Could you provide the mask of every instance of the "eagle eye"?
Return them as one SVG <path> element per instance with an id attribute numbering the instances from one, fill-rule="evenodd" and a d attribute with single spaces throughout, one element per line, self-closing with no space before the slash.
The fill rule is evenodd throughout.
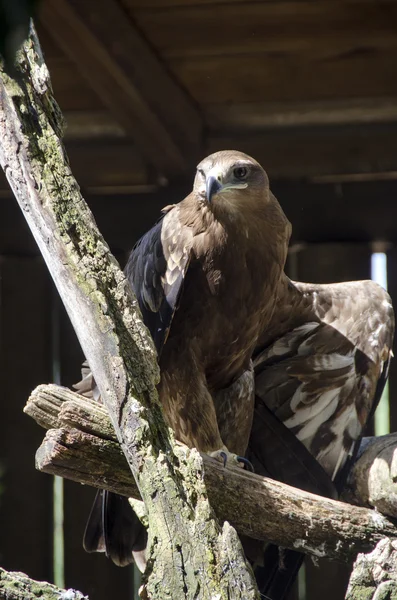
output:
<path id="1" fill-rule="evenodd" d="M 245 179 L 248 173 L 248 168 L 246 167 L 237 167 L 233 169 L 233 174 L 236 179 L 241 180 Z"/>
<path id="2" fill-rule="evenodd" d="M 202 177 L 205 178 L 205 174 L 203 169 L 199 168 L 200 169 L 197 169 L 198 174 Z"/>

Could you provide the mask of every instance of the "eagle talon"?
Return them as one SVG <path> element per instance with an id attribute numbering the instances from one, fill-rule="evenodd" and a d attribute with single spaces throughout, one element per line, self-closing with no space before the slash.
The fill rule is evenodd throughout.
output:
<path id="1" fill-rule="evenodd" d="M 218 453 L 220 454 L 219 455 L 223 460 L 223 465 L 226 469 L 227 460 L 228 462 L 228 457 L 226 453 L 227 452 L 222 451 Z"/>
<path id="2" fill-rule="evenodd" d="M 252 473 L 256 472 L 255 471 L 253 466 L 251 462 L 247 459 L 245 457 L 237 456 L 236 458 L 237 462 L 242 464 L 243 465 L 243 469 Z"/>
<path id="3" fill-rule="evenodd" d="M 250 461 L 244 457 L 231 453 L 226 450 L 219 450 L 211 453 L 209 455 L 218 460 L 223 462 L 224 469 L 228 466 L 232 466 L 242 468 L 251 472 L 254 472 L 254 469 Z"/>

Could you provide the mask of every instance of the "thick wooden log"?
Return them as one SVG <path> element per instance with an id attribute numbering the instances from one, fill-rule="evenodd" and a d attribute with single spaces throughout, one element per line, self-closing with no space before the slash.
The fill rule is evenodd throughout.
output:
<path id="1" fill-rule="evenodd" d="M 209 503 L 204 481 L 202 462 L 197 452 L 180 452 L 164 422 L 156 391 L 159 375 L 156 353 L 150 335 L 144 325 L 131 289 L 100 233 L 73 177 L 60 139 L 63 129 L 62 117 L 53 96 L 49 76 L 36 35 L 33 31 L 19 55 L 14 79 L 7 75 L 0 63 L 0 163 L 55 282 L 91 368 L 125 456 L 143 497 L 149 519 L 148 567 L 146 572 L 148 597 L 154 600 L 194 597 L 198 600 L 210 597 L 228 597 L 232 600 L 253 600 L 259 597 L 254 577 L 235 531 L 225 523 L 221 528 Z"/>
<path id="2" fill-rule="evenodd" d="M 365 438 L 360 448 L 359 458 L 354 465 L 350 474 L 348 484 L 344 496 L 347 500 L 356 504 L 373 507 L 382 513 L 397 519 L 397 483 L 396 479 L 397 469 L 397 432 L 376 438 Z"/>
<path id="3" fill-rule="evenodd" d="M 390 517 L 397 518 L 397 484 L 396 480 L 397 460 L 397 434 L 393 433 L 388 435 L 379 437 L 364 438 L 361 444 L 357 459 L 352 468 L 347 485 L 342 495 L 342 500 L 349 503 L 376 509 L 380 512 Z M 105 407 L 98 403 L 87 399 L 64 387 L 51 384 L 38 386 L 32 393 L 24 410 L 28 414 L 40 425 L 46 429 L 66 427 L 77 428 L 102 438 L 118 441 Z"/>
<path id="4" fill-rule="evenodd" d="M 217 461 L 204 455 L 204 477 L 210 500 L 220 520 L 229 522 L 241 533 L 257 539 L 271 541 L 284 547 L 296 549 L 315 556 L 349 562 L 355 559 L 357 552 L 369 552 L 377 542 L 387 536 L 397 540 L 397 528 L 384 516 L 372 510 L 322 498 L 299 490 L 270 479 L 247 473 L 237 468 L 226 469 Z M 140 498 L 137 486 L 131 476 L 118 443 L 102 439 L 75 429 L 49 430 L 36 456 L 36 464 L 38 469 L 51 474 L 56 474 L 78 482 L 112 491 L 129 497 Z"/>
<path id="5" fill-rule="evenodd" d="M 358 552 L 369 552 L 383 537 L 397 538 L 397 527 L 385 517 L 375 511 L 319 497 L 266 478 L 251 474 L 236 468 L 225 469 L 220 463 L 203 454 L 204 478 L 211 503 L 221 521 L 228 521 L 241 533 L 255 538 L 274 542 L 284 547 L 298 549 L 313 555 L 343 561 L 353 561 Z M 41 385 L 33 392 L 25 408 L 26 412 L 46 427 L 57 427 L 48 432 L 36 456 L 37 467 L 44 472 L 60 475 L 75 481 L 102 488 L 135 498 L 140 496 L 115 436 L 109 435 L 109 419 L 101 405 L 85 399 L 69 390 L 53 385 Z M 185 446 L 181 445 L 181 452 L 190 452 Z M 53 409 L 56 404 L 59 408 L 58 416 Z"/>
<path id="6" fill-rule="evenodd" d="M 37 600 L 38 597 L 42 600 L 88 600 L 88 596 L 84 596 L 81 592 L 73 589 L 63 590 L 50 583 L 37 581 L 31 579 L 23 573 L 17 572 L 8 572 L 0 567 L 0 600 Z"/>

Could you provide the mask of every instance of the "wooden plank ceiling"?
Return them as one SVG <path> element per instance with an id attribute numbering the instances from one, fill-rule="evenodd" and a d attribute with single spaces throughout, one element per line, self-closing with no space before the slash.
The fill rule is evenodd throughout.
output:
<path id="1" fill-rule="evenodd" d="M 69 125 L 66 140 L 74 172 L 87 195 L 150 193 L 164 187 L 180 185 L 191 179 L 197 159 L 214 150 L 232 147 L 246 151 L 262 162 L 273 180 L 339 181 L 397 178 L 397 3 L 393 0 L 303 0 L 297 1 L 209 0 L 42 0 L 38 31 L 52 77 L 55 93 Z M 0 179 L 0 193 L 6 189 L 5 180 Z"/>

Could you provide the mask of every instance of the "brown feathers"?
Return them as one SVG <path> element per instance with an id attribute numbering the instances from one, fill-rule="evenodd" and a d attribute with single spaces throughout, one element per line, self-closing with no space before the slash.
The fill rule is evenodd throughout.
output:
<path id="1" fill-rule="evenodd" d="M 216 394 L 236 382 L 247 370 L 259 334 L 271 319 L 276 299 L 274 292 L 283 271 L 290 231 L 290 226 L 276 199 L 270 194 L 267 175 L 259 164 L 245 154 L 227 151 L 215 154 L 202 161 L 198 167 L 193 192 L 180 203 L 170 208 L 159 223 L 143 237 L 131 255 L 126 271 L 137 296 L 145 320 L 155 341 L 160 357 L 161 381 L 158 388 L 166 418 L 180 440 L 205 451 L 213 451 L 226 447 L 233 453 L 236 447 L 245 451 L 249 433 L 246 427 L 241 427 L 241 407 L 245 404 L 249 423 L 252 415 L 251 395 L 246 399 L 239 394 L 230 394 L 231 408 L 220 429 L 215 404 Z"/>
<path id="2" fill-rule="evenodd" d="M 377 401 L 377 384 L 390 359 L 394 328 L 394 317 L 390 297 L 382 288 L 372 281 L 319 285 L 291 282 L 285 278 L 280 284 L 279 297 L 270 329 L 262 334 L 261 349 L 255 356 L 256 393 L 318 460 L 331 477 L 335 477 L 353 451 L 355 442 L 360 436 L 371 412 Z"/>

